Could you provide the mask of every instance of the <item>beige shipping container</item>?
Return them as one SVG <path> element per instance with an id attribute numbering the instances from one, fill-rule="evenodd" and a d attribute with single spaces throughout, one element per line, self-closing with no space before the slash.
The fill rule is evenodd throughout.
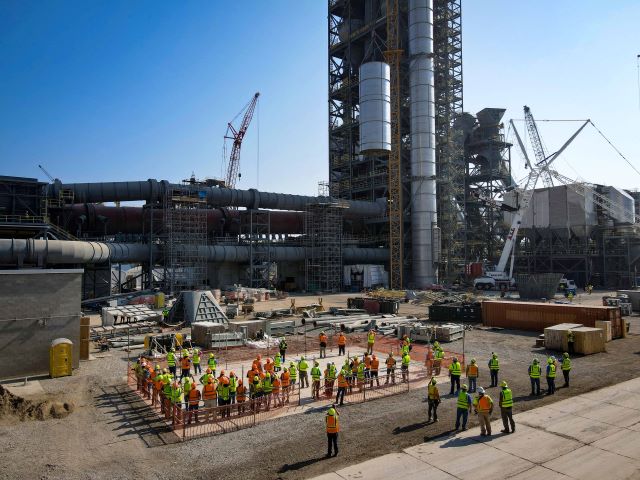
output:
<path id="1" fill-rule="evenodd" d="M 564 352 L 568 351 L 567 331 L 584 326 L 580 324 L 564 323 L 563 324 L 555 325 L 544 329 L 544 341 L 545 348 Z"/>
<path id="2" fill-rule="evenodd" d="M 612 325 L 611 321 L 595 321 L 595 328 L 597 328 L 602 329 L 605 335 L 605 342 L 610 342 L 612 339 Z"/>
<path id="3" fill-rule="evenodd" d="M 603 330 L 596 328 L 584 327 L 573 329 L 574 337 L 574 352 L 585 355 L 603 352 L 606 351 L 605 344 L 605 335 Z"/>

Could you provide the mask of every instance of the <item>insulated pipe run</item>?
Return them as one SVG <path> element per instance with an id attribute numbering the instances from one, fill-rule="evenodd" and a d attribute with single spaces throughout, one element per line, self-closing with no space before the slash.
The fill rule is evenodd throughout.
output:
<path id="1" fill-rule="evenodd" d="M 150 228 L 150 212 L 145 210 L 141 207 L 119 207 L 90 204 L 76 204 L 63 207 L 64 217 L 58 219 L 55 210 L 51 215 L 53 222 L 64 229 L 63 220 L 67 213 L 71 216 L 67 227 L 73 235 L 78 231 L 89 234 L 101 235 L 122 234 L 140 234 Z M 206 209 L 207 221 L 207 231 L 214 236 L 222 236 L 226 234 L 237 235 L 241 233 L 240 224 L 246 219 L 248 212 L 244 210 L 212 209 Z M 304 229 L 304 212 L 271 211 L 269 215 L 270 223 L 270 234 L 302 234 Z M 164 224 L 164 216 L 161 209 L 153 209 L 153 222 L 156 228 Z"/>
<path id="2" fill-rule="evenodd" d="M 205 191 L 208 205 L 215 207 L 244 207 L 250 209 L 265 209 L 299 211 L 304 211 L 309 203 L 327 202 L 333 199 L 326 197 L 319 197 L 263 192 L 254 189 L 244 190 L 203 186 L 187 186 L 179 184 L 170 184 L 167 180 L 160 181 L 153 179 L 145 181 L 85 183 L 63 184 L 58 180 L 47 186 L 47 197 L 57 197 L 62 190 L 74 192 L 74 203 L 93 203 L 127 201 L 161 202 L 165 191 L 169 188 L 173 190 L 184 190 L 190 188 L 196 188 L 200 191 Z M 338 200 L 345 205 L 345 216 L 358 217 L 376 217 L 384 216 L 386 211 L 386 202 L 382 199 L 377 202 L 372 202 L 348 200 Z"/>
<path id="3" fill-rule="evenodd" d="M 13 239 L 0 239 L 0 265 L 20 265 L 24 263 L 41 265 L 52 264 L 87 264 L 108 262 L 115 263 L 142 263 L 149 260 L 149 249 L 147 244 L 138 244 L 53 240 Z M 249 261 L 250 255 L 249 246 L 210 245 L 200 247 L 208 262 L 217 263 L 244 263 Z M 342 255 L 345 263 L 361 263 L 384 264 L 388 258 L 388 250 L 375 248 L 343 248 Z M 305 247 L 285 246 L 270 246 L 270 256 L 273 261 L 303 261 L 306 257 Z M 154 258 L 160 253 L 159 248 L 155 247 Z"/>
<path id="4" fill-rule="evenodd" d="M 409 0 L 409 46 L 410 62 L 409 67 L 410 85 L 411 183 L 412 262 L 413 278 L 416 288 L 423 288 L 437 282 L 437 270 L 434 263 L 432 227 L 437 223 L 436 195 L 434 74 L 433 53 L 433 0 Z"/>

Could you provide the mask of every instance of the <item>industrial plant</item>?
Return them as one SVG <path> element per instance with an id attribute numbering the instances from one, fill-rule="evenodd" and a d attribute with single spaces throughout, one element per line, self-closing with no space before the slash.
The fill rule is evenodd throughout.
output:
<path id="1" fill-rule="evenodd" d="M 0 258 L 3 268 L 83 267 L 83 300 L 121 293 L 126 277 L 121 273 L 137 265 L 142 289 L 160 288 L 167 293 L 203 287 L 218 288 L 234 284 L 294 291 L 337 292 L 345 288 L 344 269 L 357 265 L 382 265 L 387 273 L 378 283 L 393 288 L 423 289 L 438 283 L 469 282 L 499 261 L 519 199 L 511 169 L 512 144 L 505 141 L 503 108 L 486 107 L 474 115 L 463 110 L 461 2 L 455 1 L 413 2 L 387 10 L 387 0 L 329 2 L 329 140 L 328 181 L 317 195 L 305 196 L 234 189 L 242 139 L 249 127 L 259 93 L 254 96 L 233 136 L 226 180 L 150 180 L 73 184 L 51 178 L 50 183 L 31 178 L 1 177 L 0 204 L 2 219 Z M 640 250 L 634 224 L 638 194 L 603 185 L 555 184 L 536 189 L 530 208 L 525 213 L 513 251 L 516 273 L 560 273 L 584 286 L 627 288 L 635 285 Z M 532 114 L 529 134 L 538 135 Z M 123 206 L 128 202 L 143 202 L 142 206 Z M 596 201 L 608 197 L 611 205 Z"/>
<path id="2" fill-rule="evenodd" d="M 570 120 L 573 131 L 556 150 L 548 150 L 528 98 L 522 98 L 522 110 L 513 112 L 494 104 L 469 113 L 464 104 L 462 0 L 327 0 L 327 34 L 328 116 L 325 178 L 307 195 L 259 190 L 239 183 L 243 141 L 254 133 L 254 117 L 261 94 L 252 89 L 236 103 L 244 108 L 226 126 L 223 177 L 135 178 L 77 183 L 51 176 L 43 159 L 39 178 L 0 175 L 0 411 L 0 433 L 14 449 L 35 452 L 33 466 L 0 452 L 4 464 L 29 469 L 24 478 L 153 478 L 186 476 L 193 461 L 193 478 L 390 478 L 387 461 L 404 465 L 392 474 L 423 478 L 436 471 L 448 478 L 470 478 L 486 467 L 490 472 L 477 477 L 532 478 L 544 469 L 571 478 L 589 478 L 586 460 L 603 457 L 611 478 L 640 478 L 637 405 L 629 398 L 640 393 L 638 355 L 640 332 L 640 191 L 572 178 L 558 171 L 557 163 L 586 128 L 593 129 L 622 156 L 594 119 Z M 465 462 L 467 447 L 498 458 L 477 468 L 471 452 L 468 471 L 454 470 L 451 445 Z M 219 468 L 218 459 L 238 459 L 246 453 L 248 468 Z M 29 425 L 30 420 L 41 422 L 44 441 L 36 448 L 29 444 L 40 432 Z M 538 439 L 541 452 L 532 453 L 517 435 Z M 329 455 L 318 458 L 308 452 L 329 440 Z M 488 447 L 494 402 L 501 415 L 493 418 L 495 442 Z"/>

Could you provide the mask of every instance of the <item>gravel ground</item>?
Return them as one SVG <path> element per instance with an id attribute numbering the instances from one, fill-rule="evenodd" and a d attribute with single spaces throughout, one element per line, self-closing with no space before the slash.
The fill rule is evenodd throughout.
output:
<path id="1" fill-rule="evenodd" d="M 0 438 L 4 447 L 0 452 L 0 479 L 30 478 L 57 479 L 129 478 L 134 479 L 158 478 L 295 479 L 307 478 L 414 445 L 452 430 L 455 420 L 455 400 L 447 395 L 439 409 L 440 423 L 426 424 L 425 388 L 387 398 L 341 408 L 340 456 L 325 461 L 326 438 L 323 425 L 324 411 L 318 409 L 269 421 L 247 430 L 181 443 L 124 384 L 123 374 L 126 354 L 114 352 L 109 356 L 85 363 L 77 376 L 40 382 L 49 397 L 73 401 L 77 407 L 66 419 L 17 423 L 0 418 Z M 498 352 L 501 362 L 501 378 L 509 382 L 515 397 L 515 412 L 520 412 L 635 377 L 640 376 L 640 334 L 608 343 L 608 353 L 574 358 L 571 389 L 562 388 L 552 397 L 528 398 L 529 384 L 526 369 L 533 355 L 543 358 L 546 352 L 534 347 L 535 334 L 503 330 L 498 332 L 475 329 L 468 333 L 465 340 L 466 354 L 476 357 L 481 367 L 480 385 L 486 385 L 488 374 L 486 364 L 490 351 Z M 640 333 L 640 317 L 632 317 L 632 332 Z M 462 351 L 461 341 L 448 345 L 451 350 Z M 497 389 L 488 389 L 491 396 L 497 397 Z M 471 415 L 470 428 L 478 424 Z M 446 394 L 448 384 L 440 391 Z"/>

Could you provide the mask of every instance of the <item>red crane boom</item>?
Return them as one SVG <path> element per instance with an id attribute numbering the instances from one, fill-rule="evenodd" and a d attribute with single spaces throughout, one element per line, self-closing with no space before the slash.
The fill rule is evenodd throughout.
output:
<path id="1" fill-rule="evenodd" d="M 236 182 L 241 175 L 239 172 L 240 158 L 240 154 L 242 142 L 253 116 L 258 98 L 260 93 L 256 92 L 252 98 L 248 103 L 228 125 L 225 135 L 225 158 L 226 156 L 226 139 L 233 140 L 233 144 L 231 150 L 228 161 L 225 183 L 228 188 L 235 188 Z M 233 125 L 232 122 L 244 113 L 240 126 L 236 129 Z"/>

